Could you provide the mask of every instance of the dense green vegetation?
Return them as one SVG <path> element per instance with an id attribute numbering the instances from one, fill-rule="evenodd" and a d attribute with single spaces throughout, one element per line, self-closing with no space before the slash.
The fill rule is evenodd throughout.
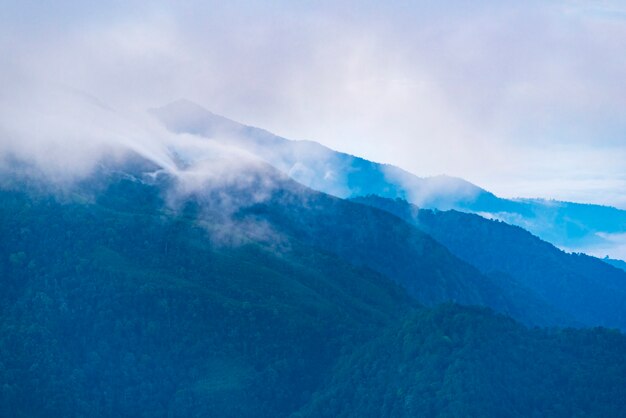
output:
<path id="1" fill-rule="evenodd" d="M 519 227 L 457 211 L 443 211 L 421 210 L 401 200 L 393 200 L 372 196 L 354 200 L 388 211 L 417 226 L 444 245 L 457 256 L 476 267 L 506 288 L 517 287 L 533 293 L 563 315 L 562 322 L 557 319 L 556 323 L 568 323 L 566 318 L 573 318 L 575 323 L 591 326 L 599 325 L 626 329 L 626 272 L 613 267 L 599 259 L 582 254 L 568 254 Z"/>
<path id="2" fill-rule="evenodd" d="M 186 416 L 210 412 L 216 416 L 258 416 L 260 409 L 265 416 L 283 416 L 305 402 L 342 350 L 368 338 L 398 318 L 412 303 L 389 281 L 373 273 L 358 269 L 332 256 L 299 246 L 295 241 L 278 254 L 274 249 L 251 243 L 231 248 L 211 243 L 207 231 L 188 218 L 193 207 L 176 215 L 158 210 L 158 196 L 133 182 L 121 181 L 102 196 L 100 203 L 59 203 L 51 198 L 32 200 L 20 193 L 2 192 L 1 224 L 1 270 L 2 284 L 0 332 L 0 416 L 92 416 L 96 411 L 103 416 Z M 123 202 L 128 210 L 111 209 Z"/>
<path id="3" fill-rule="evenodd" d="M 240 212 L 241 217 L 269 223 L 279 230 L 294 237 L 307 245 L 328 251 L 355 265 L 366 267 L 382 274 L 400 284 L 413 297 L 423 304 L 431 306 L 443 302 L 453 301 L 462 304 L 487 306 L 499 312 L 505 313 L 525 323 L 535 325 L 548 325 L 571 323 L 563 319 L 563 315 L 532 293 L 523 288 L 503 285 L 500 277 L 484 275 L 475 268 L 452 254 L 448 249 L 417 228 L 385 212 L 319 193 L 312 192 L 308 189 L 286 185 L 266 201 L 249 206 Z"/>
<path id="4" fill-rule="evenodd" d="M 526 329 L 509 319 L 492 314 L 481 309 L 471 309 L 448 305 L 411 315 L 397 327 L 389 330 L 380 337 L 365 345 L 338 364 L 331 381 L 306 407 L 303 416 L 344 417 L 375 417 L 382 416 L 405 417 L 425 416 L 460 417 L 575 417 L 595 416 L 602 417 L 626 416 L 626 399 L 622 396 L 626 386 L 625 339 L 619 332 L 599 329 L 580 331 L 567 330 L 551 331 Z"/>
<path id="5" fill-rule="evenodd" d="M 175 206 L 163 202 L 168 197 L 163 184 L 149 185 L 123 175 L 111 177 L 109 184 L 79 188 L 63 198 L 24 190 L 3 190 L 0 194 L 0 416 L 33 417 L 114 416 L 176 417 L 199 416 L 233 417 L 258 416 L 501 416 L 536 412 L 538 416 L 625 416 L 626 338 L 613 330 L 549 331 L 529 329 L 487 311 L 450 305 L 432 309 L 419 307 L 409 293 L 383 273 L 393 273 L 393 262 L 414 262 L 414 280 L 432 286 L 483 277 L 416 229 L 384 212 L 284 185 L 267 203 L 256 203 L 231 211 L 248 200 L 246 192 L 233 188 L 227 199 L 223 191 L 187 196 Z M 399 245 L 416 245 L 412 251 L 393 256 Z M 380 222 L 385 234 L 370 226 Z M 483 297 L 482 289 L 468 291 Z M 393 255 L 375 255 L 376 249 Z"/>

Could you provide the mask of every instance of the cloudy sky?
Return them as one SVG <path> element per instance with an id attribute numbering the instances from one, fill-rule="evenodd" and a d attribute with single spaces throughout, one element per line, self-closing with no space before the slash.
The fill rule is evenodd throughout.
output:
<path id="1" fill-rule="evenodd" d="M 35 98 L 38 85 L 62 85 L 88 94 L 114 108 L 136 112 L 185 97 L 234 120 L 261 127 L 288 138 L 315 140 L 333 148 L 378 161 L 392 163 L 423 176 L 445 173 L 467 179 L 503 196 L 532 196 L 611 204 L 626 208 L 626 5 L 621 1 L 362 1 L 277 1 L 93 2 L 65 1 L 45 2 L 0 0 L 0 97 L 4 110 L 14 101 L 25 103 Z"/>

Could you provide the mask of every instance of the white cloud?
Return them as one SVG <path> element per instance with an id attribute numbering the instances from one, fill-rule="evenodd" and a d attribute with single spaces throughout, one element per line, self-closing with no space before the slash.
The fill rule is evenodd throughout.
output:
<path id="1" fill-rule="evenodd" d="M 609 255 L 609 258 L 626 260 L 626 233 L 606 234 L 608 233 L 598 233 L 597 235 L 602 239 L 602 243 L 594 246 L 577 248 L 573 251 L 582 252 L 601 258 Z"/>
<path id="2" fill-rule="evenodd" d="M 447 174 L 464 177 L 504 196 L 541 196 L 624 205 L 623 180 L 626 176 L 623 111 L 626 93 L 623 75 L 626 71 L 626 21 L 618 2 L 487 2 L 432 4 L 393 2 L 323 2 L 314 4 L 295 2 L 180 2 L 153 2 L 149 6 L 133 1 L 89 5 L 57 1 L 53 6 L 10 3 L 0 19 L 0 49 L 4 59 L 0 71 L 5 103 L 33 96 L 12 86 L 16 77 L 64 84 L 90 93 L 126 114 L 186 97 L 234 119 L 264 127 L 289 137 L 313 140 L 375 160 L 394 163 L 419 175 Z M 51 156 L 65 152 L 49 150 Z"/>

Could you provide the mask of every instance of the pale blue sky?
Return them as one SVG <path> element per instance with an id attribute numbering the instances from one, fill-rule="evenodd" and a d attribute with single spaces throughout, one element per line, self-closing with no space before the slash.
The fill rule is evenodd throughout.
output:
<path id="1" fill-rule="evenodd" d="M 419 175 L 449 174 L 464 177 L 503 196 L 536 196 L 613 204 L 626 208 L 626 8 L 621 1 L 555 1 L 341 2 L 285 1 L 263 2 L 135 2 L 26 1 L 0 2 L 0 83 L 5 86 L 2 101 L 21 94 L 15 80 L 35 80 L 62 84 L 90 93 L 117 108 L 142 109 L 185 97 L 236 120 L 263 127 L 290 138 L 315 140 L 334 148 L 375 160 L 397 164 Z"/>

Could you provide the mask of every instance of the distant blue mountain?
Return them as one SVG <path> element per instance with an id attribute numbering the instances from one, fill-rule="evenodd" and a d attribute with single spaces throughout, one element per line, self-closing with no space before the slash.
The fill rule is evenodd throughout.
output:
<path id="1" fill-rule="evenodd" d="M 306 186 L 343 198 L 357 197 L 371 194 L 388 198 L 401 198 L 422 208 L 430 208 L 443 210 L 452 209 L 475 213 L 522 227 L 559 247 L 574 251 L 584 251 L 597 247 L 611 250 L 611 235 L 626 232 L 626 211 L 606 206 L 534 199 L 505 199 L 462 179 L 448 176 L 419 177 L 395 166 L 377 163 L 347 154 L 335 151 L 316 142 L 291 140 L 280 137 L 262 129 L 247 126 L 215 114 L 189 101 L 181 100 L 151 111 L 170 131 L 204 136 L 218 142 L 242 148 L 261 158 Z"/>
<path id="2" fill-rule="evenodd" d="M 445 211 L 420 209 L 400 199 L 393 200 L 374 196 L 367 196 L 353 199 L 357 202 L 387 211 L 416 226 L 444 245 L 456 256 L 474 266 L 497 282 L 499 278 L 505 279 L 502 283 L 503 288 L 511 289 L 511 284 L 517 284 L 516 289 L 526 289 L 545 302 L 574 319 L 580 324 L 590 326 L 599 325 L 626 329 L 626 275 L 624 271 L 613 267 L 597 258 L 581 254 L 568 254 L 543 241 L 522 228 L 499 221 L 489 220 L 476 215 L 453 210 Z"/>
<path id="3" fill-rule="evenodd" d="M 612 259 L 611 259 L 607 257 L 603 259 L 603 261 L 609 264 L 622 270 L 626 271 L 626 262 L 622 260 Z"/>

